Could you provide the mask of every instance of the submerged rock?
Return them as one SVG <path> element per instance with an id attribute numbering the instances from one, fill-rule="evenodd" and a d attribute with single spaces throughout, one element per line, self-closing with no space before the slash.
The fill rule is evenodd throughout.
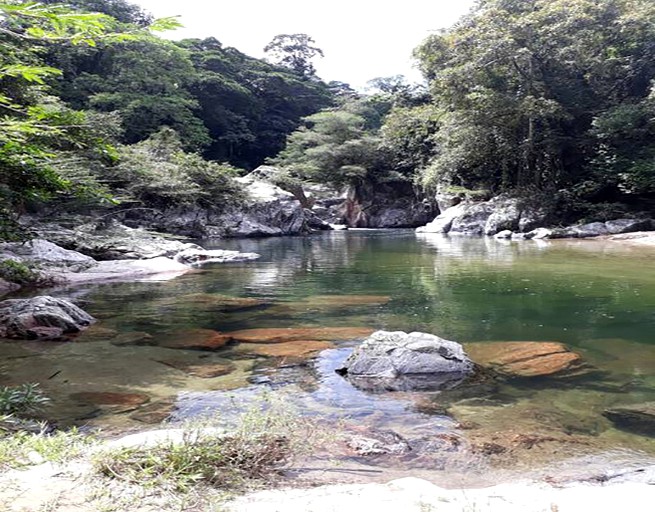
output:
<path id="1" fill-rule="evenodd" d="M 102 406 L 119 406 L 127 408 L 135 408 L 148 402 L 150 399 L 148 395 L 137 393 L 107 392 L 80 392 L 71 394 L 70 397 L 73 400 L 84 403 Z"/>
<path id="2" fill-rule="evenodd" d="M 579 354 L 571 351 L 564 345 L 558 342 L 487 342 L 483 343 L 470 343 L 466 345 L 466 350 L 474 361 L 481 366 L 486 367 L 506 376 L 527 378 L 531 377 L 568 376 L 578 375 L 586 372 L 588 368 Z"/>
<path id="3" fill-rule="evenodd" d="M 299 340 L 301 341 L 291 341 L 273 344 L 267 343 L 260 344 L 254 343 L 246 343 L 239 347 L 238 352 L 269 357 L 300 358 L 308 358 L 325 349 L 333 348 L 334 344 L 328 341 Z"/>
<path id="4" fill-rule="evenodd" d="M 315 310 L 320 311 L 329 310 L 350 309 L 360 307 L 366 307 L 381 306 L 386 304 L 392 299 L 388 296 L 366 295 L 326 295 L 324 296 L 312 296 L 304 298 L 300 301 L 288 302 L 283 302 L 279 305 L 289 308 L 294 311 L 304 311 Z"/>
<path id="5" fill-rule="evenodd" d="M 224 333 L 224 335 L 236 341 L 244 343 L 280 343 L 294 341 L 304 341 L 309 340 L 330 341 L 356 339 L 366 337 L 372 333 L 374 329 L 359 327 L 296 327 L 294 328 L 269 328 L 249 329 Z"/>
<path id="6" fill-rule="evenodd" d="M 162 300 L 161 304 L 171 305 L 178 304 L 191 304 L 198 309 L 224 312 L 241 311 L 268 306 L 269 304 L 262 300 L 254 298 L 236 297 L 218 294 L 204 293 L 195 293 L 182 296 L 170 297 Z"/>
<path id="7" fill-rule="evenodd" d="M 198 361 L 191 361 L 179 359 L 165 359 L 163 360 L 158 360 L 159 363 L 181 371 L 189 375 L 201 378 L 213 378 L 229 374 L 236 369 L 235 365 L 229 362 L 215 362 L 210 361 L 206 362 Z"/>
<path id="8" fill-rule="evenodd" d="M 459 343 L 446 340 L 430 334 L 415 332 L 409 334 L 402 332 L 377 331 L 357 347 L 337 372 L 346 376 L 357 387 L 373 390 L 449 389 L 455 386 L 474 373 L 475 366 Z"/>
<path id="9" fill-rule="evenodd" d="M 130 415 L 130 418 L 142 423 L 151 424 L 157 424 L 162 422 L 169 418 L 175 409 L 175 401 L 172 399 L 165 399 L 149 403 L 139 408 L 137 411 Z"/>
<path id="10" fill-rule="evenodd" d="M 48 296 L 40 296 L 29 299 L 10 299 L 0 302 L 0 336 L 15 339 L 32 339 L 36 338 L 49 339 L 55 339 L 60 337 L 64 334 L 76 333 L 87 327 L 95 321 L 93 317 L 69 301 Z"/>
<path id="11" fill-rule="evenodd" d="M 613 422 L 617 426 L 623 429 L 650 436 L 655 436 L 655 402 L 648 402 L 639 404 L 625 406 L 608 409 L 603 412 L 603 415 Z"/>
<path id="12" fill-rule="evenodd" d="M 162 347 L 176 349 L 213 351 L 221 348 L 228 344 L 232 339 L 229 335 L 225 335 L 210 329 L 190 329 L 186 330 L 175 331 L 167 334 L 157 341 L 157 345 Z"/>
<path id="13" fill-rule="evenodd" d="M 156 345 L 153 336 L 148 333 L 136 331 L 127 331 L 119 334 L 111 339 L 111 344 L 117 346 L 151 346 Z"/>

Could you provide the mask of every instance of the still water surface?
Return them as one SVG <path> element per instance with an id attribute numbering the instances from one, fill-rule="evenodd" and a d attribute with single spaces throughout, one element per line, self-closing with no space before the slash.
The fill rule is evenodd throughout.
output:
<path id="1" fill-rule="evenodd" d="M 55 401 L 51 413 L 62 422 L 88 423 L 106 428 L 134 428 L 138 423 L 126 408 L 92 406 L 75 399 L 81 391 L 109 391 L 147 394 L 154 403 L 174 403 L 170 418 L 177 420 L 212 410 L 227 414 L 264 390 L 279 395 L 306 414 L 397 432 L 409 439 L 454 431 L 459 421 L 475 427 L 457 434 L 480 447 L 489 442 L 511 447 L 516 436 L 539 435 L 558 439 L 530 446 L 519 443 L 504 456 L 513 465 L 560 459 L 573 453 L 613 453 L 632 460 L 646 459 L 655 454 L 654 439 L 617 430 L 601 414 L 608 406 L 655 401 L 655 260 L 652 248 L 630 248 L 602 241 L 507 242 L 488 239 L 423 235 L 401 230 L 334 232 L 315 236 L 213 242 L 217 247 L 259 253 L 263 257 L 255 262 L 212 266 L 170 281 L 93 285 L 56 290 L 52 293 L 75 298 L 100 321 L 94 334 L 66 344 L 4 344 L 0 350 L 3 379 L 9 383 L 38 380 Z M 255 357 L 239 344 L 211 352 L 166 348 L 163 340 L 188 336 L 191 329 L 207 329 L 226 332 L 245 328 L 308 327 L 348 327 L 427 332 L 461 342 L 508 341 L 562 341 L 600 371 L 593 378 L 580 381 L 499 382 L 473 389 L 442 394 L 394 393 L 372 395 L 355 389 L 333 371 L 359 341 L 343 341 L 300 365 L 298 358 Z M 229 363 L 234 371 L 226 376 L 200 378 L 160 362 L 173 360 L 187 364 Z M 261 307 L 226 311 L 205 298 L 212 295 L 262 299 Z M 117 333 L 144 332 L 151 336 L 148 346 L 111 344 Z M 422 464 L 415 459 L 405 461 L 409 468 Z"/>

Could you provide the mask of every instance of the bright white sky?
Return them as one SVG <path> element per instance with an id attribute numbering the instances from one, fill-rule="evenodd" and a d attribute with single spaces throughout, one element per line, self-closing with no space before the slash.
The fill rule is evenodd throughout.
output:
<path id="1" fill-rule="evenodd" d="M 376 1 L 348 0 L 193 0 L 131 0 L 158 17 L 179 15 L 184 28 L 164 36 L 174 39 L 213 36 L 227 46 L 232 46 L 253 57 L 264 57 L 263 48 L 277 34 L 307 33 L 325 53 L 325 57 L 314 60 L 318 75 L 326 81 L 335 80 L 346 82 L 359 89 L 371 78 L 402 74 L 413 80 L 420 80 L 420 74 L 412 67 L 411 52 L 423 39 L 436 30 L 450 26 L 473 5 L 474 0 L 380 0 Z"/>

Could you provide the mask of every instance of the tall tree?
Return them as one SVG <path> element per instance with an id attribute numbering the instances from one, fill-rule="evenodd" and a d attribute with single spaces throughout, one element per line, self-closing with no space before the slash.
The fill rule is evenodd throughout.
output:
<path id="1" fill-rule="evenodd" d="M 315 69 L 311 60 L 317 56 L 324 56 L 323 51 L 315 45 L 315 40 L 308 35 L 303 33 L 298 33 L 294 34 L 281 34 L 274 37 L 272 41 L 265 46 L 264 50 L 273 60 L 276 63 L 292 70 L 298 74 L 305 77 L 313 77 L 315 74 Z"/>
<path id="2" fill-rule="evenodd" d="M 421 67 L 430 84 L 435 106 L 441 111 L 439 132 L 434 135 L 438 153 L 425 175 L 425 183 L 451 183 L 467 186 L 485 186 L 491 189 L 536 187 L 550 190 L 601 179 L 594 164 L 606 140 L 600 140 L 596 126 L 620 105 L 640 104 L 648 97 L 655 71 L 655 3 L 645 0 L 483 0 L 463 19 L 451 29 L 430 37 L 415 51 Z"/>
<path id="3" fill-rule="evenodd" d="M 112 33 L 115 23 L 112 17 L 96 13 L 77 13 L 64 6 L 17 0 L 0 2 L 0 137 L 0 238 L 8 238 L 19 233 L 13 219 L 29 201 L 46 199 L 59 194 L 74 191 L 77 185 L 61 175 L 55 165 L 57 152 L 87 148 L 106 152 L 100 133 L 96 132 L 84 113 L 71 110 L 49 95 L 48 79 L 61 74 L 61 70 L 43 63 L 41 56 L 45 47 L 50 45 L 79 44 L 93 45 L 99 40 L 125 40 L 138 34 Z M 165 20 L 156 27 L 169 27 L 173 24 Z"/>

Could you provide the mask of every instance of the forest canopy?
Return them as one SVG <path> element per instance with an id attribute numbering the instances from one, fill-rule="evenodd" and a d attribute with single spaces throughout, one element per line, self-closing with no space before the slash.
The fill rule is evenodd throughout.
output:
<path id="1" fill-rule="evenodd" d="M 653 81 L 655 75 L 655 4 L 648 0 L 483 0 L 452 28 L 428 38 L 415 52 L 420 68 L 429 82 L 432 104 L 438 113 L 439 127 L 433 134 L 436 149 L 431 162 L 421 173 L 424 185 L 451 184 L 474 188 L 482 186 L 493 191 L 532 188 L 544 190 L 570 189 L 571 193 L 588 200 L 614 200 L 628 197 L 653 197 L 655 189 L 655 127 Z"/>
<path id="2" fill-rule="evenodd" d="M 460 190 L 489 196 L 507 192 L 554 200 L 578 216 L 612 217 L 627 209 L 649 211 L 655 206 L 655 4 L 648 0 L 482 0 L 454 26 L 428 37 L 413 53 L 426 84 L 410 84 L 400 75 L 374 78 L 366 95 L 341 82 L 324 83 L 316 74 L 311 60 L 324 54 L 308 34 L 279 34 L 266 46 L 273 63 L 251 57 L 213 38 L 170 41 L 153 35 L 156 30 L 176 28 L 176 19 L 157 20 L 127 0 L 72 0 L 63 5 L 54 1 L 0 0 L 0 235 L 8 237 L 17 216 L 43 202 L 72 201 L 110 206 L 118 200 L 165 204 L 165 195 L 154 198 L 145 183 L 160 183 L 164 177 L 145 161 L 165 136 L 176 144 L 166 163 L 190 192 L 213 175 L 220 186 L 211 189 L 221 197 L 233 196 L 232 178 L 268 161 L 280 166 L 294 184 L 312 181 L 374 193 L 381 189 L 433 198 L 435 191 Z M 209 204 L 204 197 L 191 195 L 187 198 L 176 197 L 174 204 Z M 142 176 L 131 185 L 117 176 L 124 171 L 126 176 Z"/>

